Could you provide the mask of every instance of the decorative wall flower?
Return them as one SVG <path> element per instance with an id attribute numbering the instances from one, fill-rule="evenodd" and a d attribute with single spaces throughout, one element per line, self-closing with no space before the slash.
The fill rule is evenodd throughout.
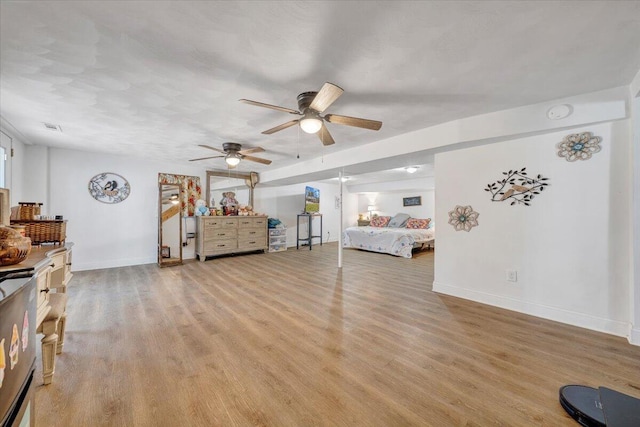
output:
<path id="1" fill-rule="evenodd" d="M 601 149 L 600 145 L 601 137 L 593 136 L 591 132 L 584 132 L 577 134 L 572 134 L 565 137 L 562 142 L 557 144 L 558 152 L 558 157 L 564 157 L 567 161 L 572 162 L 578 160 L 587 160 L 591 158 L 593 154 L 599 152 Z"/>
<path id="2" fill-rule="evenodd" d="M 453 210 L 449 212 L 449 219 L 448 223 L 452 225 L 456 231 L 461 231 L 463 230 L 468 232 L 474 227 L 479 225 L 477 220 L 479 213 L 474 211 L 470 205 L 464 206 L 457 205 Z"/>

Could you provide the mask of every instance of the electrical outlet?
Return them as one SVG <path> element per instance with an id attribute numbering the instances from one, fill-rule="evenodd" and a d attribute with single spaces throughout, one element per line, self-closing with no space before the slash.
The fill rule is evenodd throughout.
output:
<path id="1" fill-rule="evenodd" d="M 517 271 L 515 270 L 506 270 L 506 280 L 510 282 L 517 282 Z"/>

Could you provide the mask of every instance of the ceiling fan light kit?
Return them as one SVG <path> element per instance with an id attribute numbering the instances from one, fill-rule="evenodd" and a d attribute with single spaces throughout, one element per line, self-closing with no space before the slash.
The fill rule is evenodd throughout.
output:
<path id="1" fill-rule="evenodd" d="M 299 125 L 304 132 L 311 134 L 317 133 L 322 127 L 323 123 L 317 114 L 311 113 L 307 113 L 304 118 L 299 121 Z"/>
<path id="2" fill-rule="evenodd" d="M 235 154 L 231 153 L 233 154 L 229 154 L 225 157 L 225 161 L 229 166 L 234 167 L 238 165 L 240 163 L 241 159 L 239 156 L 240 155 Z"/>

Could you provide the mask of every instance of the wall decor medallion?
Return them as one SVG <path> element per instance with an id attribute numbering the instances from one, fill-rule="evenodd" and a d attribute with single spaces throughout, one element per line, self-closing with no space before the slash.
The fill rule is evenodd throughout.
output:
<path id="1" fill-rule="evenodd" d="M 557 144 L 558 151 L 557 153 L 559 157 L 565 158 L 569 163 L 577 160 L 589 160 L 593 154 L 599 152 L 601 149 L 600 145 L 601 137 L 593 136 L 591 132 L 584 132 L 582 133 L 567 135 L 561 142 Z"/>
<path id="2" fill-rule="evenodd" d="M 453 210 L 449 212 L 449 219 L 448 223 L 452 225 L 456 231 L 465 231 L 469 232 L 473 227 L 478 226 L 478 219 L 479 213 L 473 210 L 472 206 L 463 206 L 457 205 Z"/>
<path id="3" fill-rule="evenodd" d="M 510 205 L 521 204 L 529 206 L 534 197 L 542 192 L 549 183 L 547 182 L 549 178 L 544 177 L 539 174 L 534 178 L 528 176 L 526 170 L 526 166 L 519 170 L 511 170 L 501 173 L 507 176 L 503 179 L 487 185 L 486 191 L 492 194 L 491 201 L 495 202 L 510 201 Z"/>
<path id="4" fill-rule="evenodd" d="M 111 204 L 119 203 L 125 200 L 130 195 L 130 185 L 126 179 L 115 173 L 106 172 L 97 175 L 90 179 L 88 186 L 88 189 L 92 197 L 97 200 L 104 203 Z"/>

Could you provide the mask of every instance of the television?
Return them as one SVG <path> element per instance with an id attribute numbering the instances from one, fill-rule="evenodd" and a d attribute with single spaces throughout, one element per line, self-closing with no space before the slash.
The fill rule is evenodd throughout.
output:
<path id="1" fill-rule="evenodd" d="M 305 208 L 304 213 L 315 213 L 319 212 L 320 202 L 320 190 L 306 185 L 305 192 Z"/>

